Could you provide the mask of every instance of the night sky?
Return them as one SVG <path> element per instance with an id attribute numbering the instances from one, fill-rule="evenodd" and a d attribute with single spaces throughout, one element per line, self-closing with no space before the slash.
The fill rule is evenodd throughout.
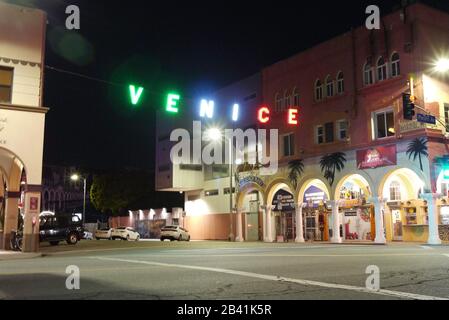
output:
<path id="1" fill-rule="evenodd" d="M 198 2 L 192 1 L 157 1 L 65 0 L 13 0 L 8 2 L 38 7 L 46 11 L 49 17 L 46 65 L 109 81 L 104 83 L 46 69 L 45 82 L 45 106 L 51 109 L 46 118 L 45 152 L 44 163 L 49 164 L 108 169 L 128 167 L 154 169 L 154 111 L 162 106 L 162 98 L 167 91 L 175 89 L 184 96 L 196 98 L 257 72 L 263 67 L 288 57 L 298 52 L 363 24 L 366 18 L 365 9 L 370 3 L 379 5 L 384 15 L 400 5 L 400 0 L 372 1 L 293 1 L 289 2 L 221 1 Z M 69 31 L 65 29 L 65 7 L 70 4 L 79 5 L 81 12 L 81 31 Z M 146 92 L 142 105 L 138 108 L 132 108 L 128 101 L 126 84 L 132 83 L 144 85 Z M 423 1 L 449 10 L 446 0 Z"/>

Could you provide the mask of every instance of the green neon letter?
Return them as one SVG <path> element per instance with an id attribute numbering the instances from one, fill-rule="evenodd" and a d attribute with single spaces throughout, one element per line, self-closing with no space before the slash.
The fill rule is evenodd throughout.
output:
<path id="1" fill-rule="evenodd" d="M 179 109 L 177 106 L 178 103 L 180 99 L 180 96 L 177 94 L 168 94 L 167 101 L 166 111 L 169 112 L 174 113 L 178 113 Z"/>
<path id="2" fill-rule="evenodd" d="M 138 104 L 144 89 L 143 87 L 138 87 L 137 91 L 136 92 L 136 88 L 134 85 L 130 85 L 129 87 L 131 102 L 133 105 L 137 105 Z"/>

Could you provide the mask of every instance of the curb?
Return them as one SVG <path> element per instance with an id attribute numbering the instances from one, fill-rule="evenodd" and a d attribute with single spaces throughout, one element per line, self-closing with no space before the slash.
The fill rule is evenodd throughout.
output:
<path id="1" fill-rule="evenodd" d="M 5 254 L 0 254 L 0 261 L 7 261 L 22 260 L 31 259 L 40 258 L 44 256 L 42 253 L 7 253 Z"/>

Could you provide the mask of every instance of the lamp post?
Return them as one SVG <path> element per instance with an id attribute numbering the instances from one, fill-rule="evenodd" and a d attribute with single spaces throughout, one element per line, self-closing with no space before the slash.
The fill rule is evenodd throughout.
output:
<path id="1" fill-rule="evenodd" d="M 74 174 L 71 176 L 71 180 L 74 181 L 78 181 L 81 179 L 83 179 L 83 218 L 82 216 L 83 225 L 84 227 L 85 221 L 86 201 L 86 185 L 87 183 L 86 178 L 81 178 L 78 174 Z"/>
<path id="2" fill-rule="evenodd" d="M 230 176 L 229 183 L 229 199 L 230 221 L 230 232 L 229 237 L 230 241 L 234 241 L 233 225 L 233 221 L 232 217 L 234 212 L 233 207 L 233 181 L 232 183 L 233 177 L 233 162 L 232 137 L 231 139 L 227 139 L 229 144 L 229 152 L 230 156 L 229 163 L 229 172 Z M 212 141 L 218 141 L 222 140 L 223 136 L 225 138 L 222 134 L 220 129 L 216 128 L 212 128 L 208 130 L 207 134 L 208 138 Z"/>

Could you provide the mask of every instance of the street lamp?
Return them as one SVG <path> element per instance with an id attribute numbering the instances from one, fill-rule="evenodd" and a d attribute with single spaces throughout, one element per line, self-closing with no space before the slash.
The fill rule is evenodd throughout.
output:
<path id="1" fill-rule="evenodd" d="M 229 185 L 229 195 L 230 223 L 230 231 L 229 238 L 231 241 L 234 239 L 233 228 L 233 223 L 232 219 L 233 211 L 233 181 L 232 183 L 233 175 L 233 161 L 232 138 L 228 138 L 229 148 L 229 152 L 230 156 L 229 163 L 229 172 L 230 176 Z M 207 130 L 206 135 L 210 141 L 218 141 L 222 140 L 223 136 L 221 130 L 217 128 L 211 128 Z"/>
<path id="2" fill-rule="evenodd" d="M 84 188 L 83 207 L 83 218 L 82 216 L 83 225 L 83 227 L 85 223 L 85 219 L 86 203 L 86 178 L 81 178 L 78 174 L 74 174 L 71 176 L 71 180 L 74 181 L 78 181 L 81 179 L 83 179 L 84 184 Z"/>
<path id="3" fill-rule="evenodd" d="M 449 70 L 449 59 L 447 58 L 441 58 L 436 61 L 434 66 L 436 71 L 440 73 L 447 73 Z"/>

